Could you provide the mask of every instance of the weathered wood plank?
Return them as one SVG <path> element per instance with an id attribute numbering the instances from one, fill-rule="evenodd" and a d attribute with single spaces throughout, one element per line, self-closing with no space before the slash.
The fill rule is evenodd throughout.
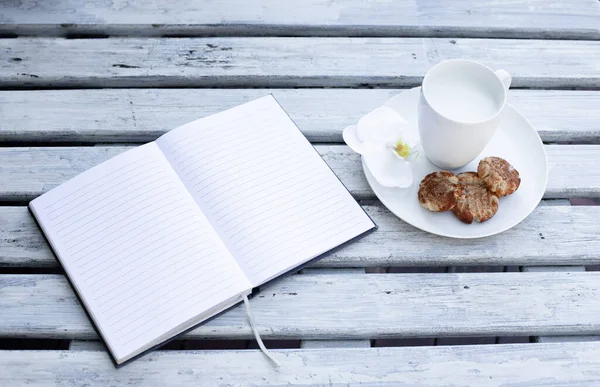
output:
<path id="1" fill-rule="evenodd" d="M 299 343 L 301 348 L 310 349 L 333 348 L 367 348 L 371 346 L 371 342 L 368 340 L 303 340 Z M 302 275 L 342 275 L 342 279 L 345 274 L 365 274 L 365 269 L 314 269 L 309 268 L 302 270 Z"/>
<path id="2" fill-rule="evenodd" d="M 398 219 L 379 203 L 363 205 L 365 209 L 379 227 L 376 232 L 331 254 L 311 266 L 314 267 L 355 267 L 485 265 L 579 265 L 600 263 L 600 223 L 600 207 L 540 206 L 525 220 L 514 228 L 493 237 L 474 240 L 456 240 L 438 237 L 418 230 Z M 58 267 L 57 262 L 39 230 L 25 207 L 0 207 L 0 267 Z"/>
<path id="3" fill-rule="evenodd" d="M 364 274 L 366 269 L 360 268 L 306 268 L 301 271 L 302 274 L 313 275 L 335 275 L 356 274 Z"/>
<path id="4" fill-rule="evenodd" d="M 292 275 L 267 286 L 251 300 L 256 325 L 263 338 L 287 338 L 311 340 L 371 339 L 409 337 L 539 335 L 600 335 L 600 273 L 522 273 L 401 274 Z M 0 336 L 83 339 L 93 339 L 97 336 L 63 275 L 0 275 Z M 189 332 L 185 338 L 212 338 L 247 339 L 253 337 L 241 305 Z"/>
<path id="5" fill-rule="evenodd" d="M 442 347 L 371 348 L 365 349 L 281 350 L 272 351 L 282 364 L 282 369 L 275 369 L 259 351 L 155 351 L 120 369 L 116 369 L 105 352 L 95 351 L 81 352 L 59 351 L 0 351 L 0 366 L 5 372 L 0 373 L 0 384 L 10 386 L 25 384 L 33 386 L 72 386 L 85 381 L 87 386 L 131 386 L 135 385 L 154 386 L 173 385 L 274 386 L 292 385 L 297 386 L 333 385 L 390 386 L 403 385 L 432 387 L 456 385 L 483 386 L 561 386 L 596 387 L 600 381 L 600 343 L 560 343 L 553 344 L 474 345 L 470 346 Z"/>
<path id="6" fill-rule="evenodd" d="M 76 340 L 72 340 L 69 346 L 69 350 L 74 351 L 107 351 L 106 346 L 100 341 L 92 341 Z"/>
<path id="7" fill-rule="evenodd" d="M 600 336 L 535 336 L 534 339 L 536 342 L 543 343 L 550 343 L 569 342 L 574 341 L 578 342 L 591 341 L 600 341 Z M 586 270 L 584 266 L 539 266 L 537 267 L 523 267 L 522 270 L 524 272 L 585 272 Z"/>
<path id="8" fill-rule="evenodd" d="M 7 202 L 12 201 L 28 201 L 87 169 L 129 148 L 125 147 L 56 147 L 52 148 L 34 147 L 0 148 L 0 200 Z M 600 162 L 600 145 L 547 145 L 546 150 L 548 155 L 549 177 L 545 198 L 600 197 L 600 171 L 597 167 Z M 353 152 L 346 146 L 336 145 L 327 146 L 317 145 L 316 149 L 354 196 L 359 199 L 372 199 L 374 195 L 365 179 L 360 161 L 360 155 Z"/>
<path id="9" fill-rule="evenodd" d="M 522 268 L 522 272 L 584 272 L 586 271 L 584 266 L 534 266 L 532 267 L 528 266 Z"/>
<path id="10" fill-rule="evenodd" d="M 481 61 L 494 68 L 503 68 L 513 74 L 513 87 L 600 88 L 600 41 L 556 41 L 491 39 L 355 38 L 217 38 L 141 39 L 137 38 L 91 39 L 21 38 L 0 40 L 0 87 L 9 88 L 49 87 L 57 88 L 164 87 L 337 87 L 372 86 L 401 87 L 417 85 L 428 68 L 442 59 L 465 58 Z"/>
<path id="11" fill-rule="evenodd" d="M 600 10 L 594 0 L 566 0 L 549 2 L 544 0 L 508 1 L 485 3 L 458 0 L 439 2 L 408 0 L 388 2 L 353 0 L 335 4 L 324 0 L 312 1 L 308 3 L 300 1 L 264 1 L 248 3 L 242 0 L 230 1 L 224 6 L 208 1 L 185 1 L 151 2 L 139 0 L 128 0 L 125 4 L 104 0 L 85 1 L 85 5 L 77 1 L 61 0 L 62 1 L 28 3 L 14 2 L 3 5 L 0 32 L 6 34 L 68 36 L 72 34 L 102 34 L 122 36 L 139 36 L 266 35 L 308 36 L 313 35 L 340 36 L 450 36 L 599 39 L 600 34 L 597 21 L 600 16 Z"/>
<path id="12" fill-rule="evenodd" d="M 551 343 L 572 342 L 583 342 L 596 341 L 600 341 L 600 336 L 542 336 L 536 338 L 536 342 L 543 343 Z"/>
<path id="13" fill-rule="evenodd" d="M 126 142 L 131 143 L 152 141 L 169 130 L 188 122 L 223 110 L 265 95 L 268 91 L 273 94 L 311 142 L 342 142 L 341 131 L 348 125 L 355 123 L 360 117 L 403 90 L 397 89 L 273 89 L 269 90 L 251 89 L 111 89 L 86 90 L 71 90 L 0 91 L 0 142 Z M 516 90 L 509 92 L 509 102 L 525 115 L 538 130 L 543 140 L 549 142 L 600 143 L 600 91 L 538 90 Z"/>
<path id="14" fill-rule="evenodd" d="M 302 340 L 299 347 L 306 349 L 313 349 L 336 348 L 370 348 L 370 340 Z"/>
<path id="15" fill-rule="evenodd" d="M 541 207 L 542 206 L 569 206 L 571 205 L 569 199 L 553 199 L 551 200 L 544 200 L 540 202 Z"/>

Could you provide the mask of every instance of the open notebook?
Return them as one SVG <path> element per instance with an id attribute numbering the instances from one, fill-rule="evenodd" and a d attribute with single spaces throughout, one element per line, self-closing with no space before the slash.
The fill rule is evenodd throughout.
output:
<path id="1" fill-rule="evenodd" d="M 375 225 L 340 182 L 271 95 L 190 123 L 171 131 L 155 141 L 130 150 L 92 168 L 32 201 L 30 207 L 116 363 L 120 364 L 238 303 L 256 287 L 374 229 Z"/>

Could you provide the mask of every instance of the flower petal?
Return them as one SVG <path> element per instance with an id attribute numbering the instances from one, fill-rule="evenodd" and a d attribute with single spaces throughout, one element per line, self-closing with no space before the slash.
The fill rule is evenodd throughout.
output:
<path id="1" fill-rule="evenodd" d="M 409 162 L 408 162 L 387 149 L 376 152 L 369 152 L 363 156 L 366 165 L 377 182 L 383 186 L 388 187 L 396 187 L 405 188 L 411 186 L 413 182 L 413 177 L 412 168 Z"/>
<path id="2" fill-rule="evenodd" d="M 356 138 L 364 143 L 381 143 L 396 142 L 408 128 L 408 122 L 394 110 L 388 107 L 383 106 L 373 110 L 361 118 L 357 124 L 356 133 Z"/>
<path id="3" fill-rule="evenodd" d="M 420 137 L 419 135 L 418 128 L 414 125 L 407 124 L 403 129 L 403 130 L 401 134 L 402 140 L 412 148 L 416 146 L 417 146 L 420 141 Z"/>
<path id="4" fill-rule="evenodd" d="M 356 129 L 356 125 L 352 125 L 345 128 L 342 133 L 343 139 L 346 144 L 354 151 L 360 154 L 364 153 L 366 150 L 364 145 L 357 137 Z"/>

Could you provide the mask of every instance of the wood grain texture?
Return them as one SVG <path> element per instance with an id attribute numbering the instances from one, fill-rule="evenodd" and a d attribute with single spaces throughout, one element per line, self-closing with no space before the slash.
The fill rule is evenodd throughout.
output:
<path id="1" fill-rule="evenodd" d="M 532 267 L 528 266 L 522 268 L 522 272 L 584 272 L 586 271 L 584 266 L 534 266 Z"/>
<path id="2" fill-rule="evenodd" d="M 99 163 L 130 148 L 126 147 L 100 147 L 34 147 L 0 148 L 0 200 L 7 202 L 14 201 L 28 201 Z M 600 171 L 597 167 L 600 162 L 600 145 L 547 145 L 546 149 L 549 166 L 549 178 L 545 198 L 600 197 Z M 350 150 L 347 146 L 337 145 L 317 145 L 315 148 L 344 184 L 357 199 L 373 199 L 374 195 L 367 183 L 363 173 L 359 155 Z"/>
<path id="3" fill-rule="evenodd" d="M 372 346 L 370 340 L 303 340 L 299 343 L 301 348 L 310 349 L 333 348 L 368 348 Z M 365 269 L 354 268 L 348 269 L 341 268 L 333 269 L 316 269 L 309 268 L 302 270 L 302 275 L 342 275 L 342 280 L 346 274 L 365 274 Z"/>
<path id="4" fill-rule="evenodd" d="M 438 237 L 414 228 L 396 217 L 380 204 L 376 203 L 362 205 L 379 227 L 377 231 L 327 256 L 311 265 L 313 267 L 358 267 L 483 265 L 494 266 L 517 265 L 581 265 L 600 264 L 600 223 L 600 207 L 540 206 L 522 223 L 507 231 L 493 237 L 471 240 L 456 240 Z M 58 263 L 28 211 L 25 207 L 0 207 L 0 267 L 58 267 Z"/>
<path id="5" fill-rule="evenodd" d="M 306 349 L 313 349 L 336 348 L 367 348 L 371 347 L 370 340 L 302 340 L 299 347 Z"/>
<path id="6" fill-rule="evenodd" d="M 84 142 L 88 143 L 109 142 L 124 142 L 131 143 L 152 141 L 169 130 L 196 119 L 209 115 L 265 95 L 271 92 L 311 142 L 343 142 L 341 132 L 348 125 L 355 124 L 360 117 L 403 90 L 399 89 L 217 89 L 107 89 L 87 90 L 72 90 L 0 91 L 0 142 L 54 142 Z M 542 139 L 547 142 L 600 143 L 600 91 L 538 90 L 516 90 L 509 91 L 509 102 L 525 115 L 537 129 Z"/>
<path id="7" fill-rule="evenodd" d="M 549 343 L 572 342 L 600 341 L 600 336 L 535 336 L 534 338 L 536 342 L 541 343 Z M 521 271 L 528 272 L 585 272 L 586 270 L 584 266 L 538 266 L 536 267 L 523 267 Z"/>
<path id="8" fill-rule="evenodd" d="M 99 341 L 74 340 L 72 340 L 69 345 L 69 351 L 106 351 L 107 349 L 103 342 Z"/>
<path id="9" fill-rule="evenodd" d="M 74 386 L 84 382 L 86 386 L 128 386 L 139 385 L 160 387 L 167 385 L 274 386 L 292 385 L 297 386 L 393 386 L 404 385 L 428 387 L 439 386 L 482 386 L 595 387 L 600 383 L 600 343 L 559 343 L 555 344 L 480 345 L 430 348 L 423 347 L 355 349 L 283 350 L 272 351 L 283 367 L 277 371 L 258 350 L 230 351 L 155 351 L 120 369 L 116 369 L 105 352 L 94 351 L 82 352 L 60 351 L 0 351 L 0 366 L 5 372 L 0 373 L 0 385 L 12 386 L 26 384 L 32 386 Z"/>
<path id="10" fill-rule="evenodd" d="M 309 36 L 314 35 L 339 36 L 452 36 L 598 39 L 600 35 L 597 21 L 600 16 L 600 9 L 594 0 L 565 0 L 548 2 L 544 0 L 504 1 L 489 3 L 459 0 L 436 2 L 417 0 L 403 0 L 390 2 L 350 0 L 339 3 L 322 0 L 314 0 L 309 2 L 265 0 L 249 3 L 242 0 L 229 1 L 223 6 L 206 0 L 193 2 L 178 0 L 166 2 L 134 0 L 119 2 L 105 0 L 81 1 L 62 0 L 49 2 L 10 2 L 4 5 L 0 17 L 3 34 L 68 36 L 74 34 L 132 36 L 269 35 Z"/>
<path id="11" fill-rule="evenodd" d="M 266 286 L 250 301 L 257 327 L 263 339 L 350 340 L 418 337 L 464 336 L 600 335 L 600 273 L 456 273 L 309 275 L 292 275 Z M 96 333 L 63 275 L 0 275 L 0 336 L 22 338 L 97 339 Z M 184 339 L 220 338 L 229 339 L 249 339 L 253 336 L 247 322 L 243 306 L 239 305 L 185 335 Z"/>
<path id="12" fill-rule="evenodd" d="M 0 40 L 0 87 L 9 88 L 48 87 L 53 88 L 170 87 L 340 87 L 369 86 L 398 87 L 414 86 L 420 83 L 425 72 L 434 64 L 444 59 L 461 58 L 477 60 L 495 68 L 503 68 L 513 75 L 513 87 L 558 88 L 600 88 L 600 41 L 559 41 L 492 39 L 358 38 L 239 38 L 190 38 L 170 39 L 138 38 L 90 39 L 25 38 Z"/>
<path id="13" fill-rule="evenodd" d="M 536 342 L 543 343 L 552 343 L 573 342 L 581 342 L 600 341 L 600 336 L 542 336 L 536 338 Z"/>
<path id="14" fill-rule="evenodd" d="M 600 336 L 534 336 L 534 341 L 540 343 L 553 343 L 577 341 L 577 342 L 586 341 L 596 341 L 600 340 Z M 584 266 L 541 266 L 531 267 L 522 267 L 521 271 L 526 272 L 585 272 L 586 270 Z"/>

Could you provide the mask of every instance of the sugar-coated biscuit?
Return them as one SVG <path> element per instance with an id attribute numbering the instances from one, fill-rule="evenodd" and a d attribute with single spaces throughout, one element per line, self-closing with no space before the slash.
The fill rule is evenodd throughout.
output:
<path id="1" fill-rule="evenodd" d="M 434 212 L 441 212 L 450 210 L 456 206 L 457 200 L 461 193 L 461 189 L 457 177 L 451 172 L 445 170 L 440 172 L 434 172 L 429 174 L 421 181 L 418 193 L 418 200 L 422 207 Z"/>
<path id="2" fill-rule="evenodd" d="M 458 197 L 457 204 L 452 210 L 456 217 L 463 222 L 470 224 L 474 221 L 482 223 L 488 220 L 494 216 L 498 209 L 499 200 L 498 196 L 491 192 L 484 181 L 474 172 L 466 172 L 457 175 L 461 189 L 461 195 Z"/>
<path id="3" fill-rule="evenodd" d="M 499 196 L 506 196 L 515 192 L 519 187 L 521 180 L 518 172 L 512 165 L 502 158 L 496 157 L 486 157 L 480 161 L 477 172 L 479 177 L 487 184 L 488 189 Z"/>

